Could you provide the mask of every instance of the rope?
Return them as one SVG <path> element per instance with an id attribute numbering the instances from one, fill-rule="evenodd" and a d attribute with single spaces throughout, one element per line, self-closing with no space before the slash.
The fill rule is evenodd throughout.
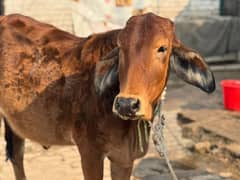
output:
<path id="1" fill-rule="evenodd" d="M 145 140 L 147 144 L 149 141 L 149 136 L 147 127 L 148 125 L 146 121 L 144 121 L 144 126 L 145 136 Z"/>
<path id="2" fill-rule="evenodd" d="M 144 152 L 143 148 L 142 137 L 141 129 L 140 124 L 141 126 L 141 120 L 138 120 L 138 124 L 137 127 L 138 131 L 138 135 L 139 147 L 141 152 Z"/>

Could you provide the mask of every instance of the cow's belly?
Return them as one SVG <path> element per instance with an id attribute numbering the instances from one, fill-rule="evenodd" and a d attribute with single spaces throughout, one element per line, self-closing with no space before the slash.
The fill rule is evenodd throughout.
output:
<path id="1" fill-rule="evenodd" d="M 24 112 L 18 112 L 15 114 L 10 114 L 1 110 L 6 118 L 8 123 L 13 130 L 13 131 L 17 133 L 20 137 L 29 139 L 37 142 L 43 145 L 67 145 L 74 144 L 74 142 L 72 136 L 72 127 L 71 129 L 72 124 L 65 119 L 60 120 L 54 119 L 52 119 L 52 116 L 48 114 L 41 112 L 30 112 L 32 111 Z"/>
<path id="2" fill-rule="evenodd" d="M 58 145 L 69 144 L 73 144 L 72 133 L 72 117 L 71 110 L 68 105 L 64 104 L 55 94 L 55 98 L 53 98 L 54 94 L 50 96 L 48 92 L 45 96 L 36 96 L 35 98 L 23 96 L 24 95 L 20 94 L 18 99 L 18 92 L 14 95 L 8 91 L 4 96 L 0 96 L 0 110 L 2 114 L 6 117 L 8 122 L 11 127 L 19 136 L 33 140 L 38 142 L 43 145 L 51 145 L 55 144 Z"/>

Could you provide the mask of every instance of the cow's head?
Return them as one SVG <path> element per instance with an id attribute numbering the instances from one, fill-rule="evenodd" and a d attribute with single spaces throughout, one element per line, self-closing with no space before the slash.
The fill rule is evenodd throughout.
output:
<path id="1" fill-rule="evenodd" d="M 119 33 L 117 42 L 118 46 L 107 56 L 112 60 L 106 63 L 108 70 L 102 79 L 101 83 L 98 83 L 100 91 L 104 91 L 109 87 L 119 82 L 119 94 L 115 97 L 113 105 L 113 112 L 123 119 L 139 119 L 150 120 L 153 115 L 153 108 L 161 94 L 166 84 L 170 62 L 170 57 L 172 54 L 175 58 L 171 62 L 173 68 L 178 76 L 188 83 L 198 87 L 209 93 L 214 91 L 215 87 L 215 83 L 213 75 L 201 56 L 195 51 L 186 47 L 177 39 L 175 35 L 173 22 L 168 19 L 157 16 L 151 13 L 139 16 L 135 16 L 129 19 L 126 25 Z"/>

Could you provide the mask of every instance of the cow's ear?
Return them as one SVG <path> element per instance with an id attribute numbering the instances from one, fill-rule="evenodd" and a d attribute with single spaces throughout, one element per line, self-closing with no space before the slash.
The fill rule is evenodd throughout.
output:
<path id="1" fill-rule="evenodd" d="M 96 64 L 95 75 L 94 83 L 95 83 L 96 92 L 101 96 L 109 91 L 114 91 L 118 88 L 119 84 L 118 77 L 118 58 L 119 50 L 117 47 L 110 52 L 101 60 Z"/>
<path id="2" fill-rule="evenodd" d="M 215 80 L 213 74 L 203 59 L 200 54 L 193 50 L 188 48 L 182 44 L 179 40 L 175 38 L 173 41 L 173 48 L 172 53 L 174 57 L 171 62 L 171 66 L 175 71 L 177 75 L 178 76 L 185 81 L 199 88 L 208 93 L 214 92 L 215 88 Z"/>

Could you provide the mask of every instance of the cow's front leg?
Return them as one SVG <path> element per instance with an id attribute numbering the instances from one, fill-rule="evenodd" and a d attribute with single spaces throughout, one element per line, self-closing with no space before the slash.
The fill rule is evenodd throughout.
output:
<path id="1" fill-rule="evenodd" d="M 82 146 L 78 148 L 80 153 L 81 157 L 82 168 L 84 176 L 84 180 L 103 180 L 103 168 L 104 158 L 102 153 L 98 151 L 99 150 L 89 145 L 85 145 L 87 144 L 83 145 L 80 145 Z"/>
<path id="2" fill-rule="evenodd" d="M 133 163 L 126 165 L 122 165 L 122 164 L 111 161 L 111 174 L 112 180 L 130 180 L 132 170 L 133 166 Z"/>

